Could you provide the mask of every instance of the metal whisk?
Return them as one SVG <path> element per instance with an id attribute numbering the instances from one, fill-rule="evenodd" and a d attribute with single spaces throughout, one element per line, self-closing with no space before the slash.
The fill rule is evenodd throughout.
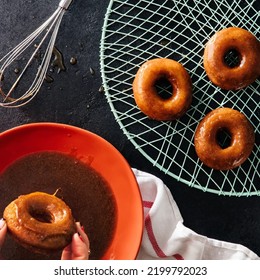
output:
<path id="1" fill-rule="evenodd" d="M 5 107 L 19 107 L 24 105 L 31 101 L 36 95 L 40 89 L 43 82 L 46 76 L 47 71 L 49 66 L 52 55 L 53 50 L 59 27 L 63 16 L 65 12 L 68 8 L 72 1 L 73 0 L 61 0 L 58 7 L 54 13 L 39 27 L 36 30 L 10 51 L 0 60 L 0 92 L 3 96 L 3 100 L 0 104 L 0 106 Z M 36 56 L 45 41 L 49 36 L 50 38 L 41 63 L 38 68 L 36 75 L 28 90 L 16 98 L 12 97 L 12 94 L 18 85 L 32 61 Z M 20 57 L 23 52 L 32 45 L 36 48 L 30 57 L 22 71 L 21 71 L 9 90 L 5 93 L 2 87 L 5 79 L 4 74 L 7 68 L 12 63 Z M 39 43 L 35 44 L 35 40 L 45 31 L 47 32 L 41 38 Z"/>

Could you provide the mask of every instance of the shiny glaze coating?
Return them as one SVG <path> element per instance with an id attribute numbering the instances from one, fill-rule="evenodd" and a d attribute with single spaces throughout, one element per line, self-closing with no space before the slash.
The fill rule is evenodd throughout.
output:
<path id="1" fill-rule="evenodd" d="M 204 53 L 204 68 L 210 80 L 216 85 L 223 89 L 230 90 L 237 90 L 246 87 L 255 81 L 260 75 L 260 43 L 253 34 L 246 30 L 236 27 L 230 27 L 220 31 L 213 35 L 206 45 Z M 239 55 L 239 64 L 234 67 L 229 67 L 225 62 L 224 57 L 230 50 L 235 50 Z"/>
<path id="2" fill-rule="evenodd" d="M 142 112 L 152 119 L 160 121 L 174 120 L 184 115 L 190 106 L 192 99 L 192 85 L 190 77 L 185 68 L 179 62 L 165 58 L 157 58 L 145 62 L 138 70 L 133 83 L 133 90 L 136 103 Z M 166 79 L 172 85 L 172 94 L 170 98 L 166 99 L 161 98 L 158 94 L 155 86 L 157 81 L 161 79 Z"/>
<path id="3" fill-rule="evenodd" d="M 254 129 L 246 117 L 238 111 L 230 108 L 219 108 L 212 111 L 204 117 L 204 118 L 199 124 L 196 130 L 194 141 L 196 153 L 202 162 L 209 167 L 219 170 L 228 170 L 239 166 L 247 159 L 252 151 L 254 145 L 255 139 Z M 229 134 L 231 138 L 230 144 L 227 148 L 222 148 L 217 141 L 217 133 L 222 129 L 226 130 Z"/>
<path id="4" fill-rule="evenodd" d="M 9 231 L 17 242 L 18 242 L 26 248 L 37 253 L 47 253 L 62 249 L 71 242 L 72 236 L 76 231 L 75 222 L 72 216 L 71 209 L 60 199 L 53 195 L 41 192 L 34 192 L 27 195 L 22 195 L 13 201 L 5 208 L 3 217 L 6 221 Z"/>

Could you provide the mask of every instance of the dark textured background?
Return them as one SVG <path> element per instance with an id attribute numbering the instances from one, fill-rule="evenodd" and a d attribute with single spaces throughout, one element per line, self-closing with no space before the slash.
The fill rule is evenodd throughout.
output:
<path id="1" fill-rule="evenodd" d="M 54 80 L 52 83 L 45 82 L 36 98 L 29 104 L 24 107 L 17 109 L 0 108 L 0 132 L 19 125 L 34 122 L 58 122 L 77 126 L 96 133 L 110 142 L 122 153 L 131 166 L 151 173 L 161 178 L 170 189 L 179 207 L 184 220 L 184 224 L 198 233 L 205 235 L 209 237 L 242 244 L 248 247 L 260 256 L 260 197 L 247 197 L 239 198 L 218 196 L 187 187 L 161 172 L 144 158 L 125 137 L 116 122 L 104 95 L 98 91 L 102 83 L 99 67 L 99 49 L 103 20 L 109 0 L 74 0 L 63 19 L 55 45 L 63 54 L 66 71 L 50 73 Z M 2 0 L 0 4 L 1 23 L 0 28 L 0 52 L 1 56 L 10 48 L 17 44 L 37 27 L 56 9 L 59 1 L 47 0 Z M 77 65 L 70 65 L 70 57 L 77 57 Z M 91 67 L 95 72 L 90 72 Z"/>

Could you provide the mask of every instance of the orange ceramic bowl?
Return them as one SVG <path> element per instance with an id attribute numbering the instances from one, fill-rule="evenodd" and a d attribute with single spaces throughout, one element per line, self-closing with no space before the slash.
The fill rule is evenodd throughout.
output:
<path id="1" fill-rule="evenodd" d="M 98 172 L 107 180 L 114 194 L 117 206 L 117 223 L 114 236 L 109 248 L 106 251 L 102 259 L 107 259 L 128 260 L 135 259 L 141 242 L 143 226 L 143 211 L 140 191 L 134 175 L 130 167 L 122 155 L 108 142 L 99 136 L 83 129 L 67 125 L 55 123 L 34 123 L 13 128 L 0 134 L 0 173 L 8 166 L 16 160 L 25 155 L 32 153 L 44 151 L 56 151 L 72 155 L 94 168 Z"/>

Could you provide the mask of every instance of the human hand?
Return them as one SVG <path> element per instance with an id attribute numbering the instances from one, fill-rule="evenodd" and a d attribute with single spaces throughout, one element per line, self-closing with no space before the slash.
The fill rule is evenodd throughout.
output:
<path id="1" fill-rule="evenodd" d="M 89 240 L 86 234 L 82 228 L 81 229 L 80 223 L 77 222 L 76 225 L 77 231 L 78 232 L 73 235 L 72 241 L 69 245 L 65 247 L 62 253 L 61 259 L 64 260 L 87 260 L 89 257 L 90 252 L 89 245 Z M 7 226 L 4 220 L 0 218 L 0 251 L 5 239 L 7 231 Z"/>
<path id="2" fill-rule="evenodd" d="M 77 233 L 74 234 L 72 238 L 72 242 L 62 250 L 61 260 L 88 260 L 89 258 L 90 250 L 90 246 L 88 237 L 81 226 L 79 222 L 76 222 Z"/>
<path id="3" fill-rule="evenodd" d="M 7 231 L 7 227 L 5 222 L 4 219 L 0 219 L 0 252 L 5 239 Z M 1 255 L 0 258 L 1 260 Z"/>

